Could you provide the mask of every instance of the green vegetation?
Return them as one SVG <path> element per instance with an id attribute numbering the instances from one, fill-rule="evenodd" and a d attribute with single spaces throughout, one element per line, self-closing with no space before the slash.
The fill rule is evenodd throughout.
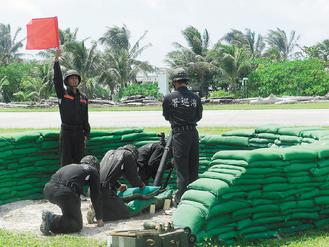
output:
<path id="1" fill-rule="evenodd" d="M 193 26 L 189 26 L 182 30 L 182 34 L 187 44 L 174 43 L 175 48 L 166 55 L 166 62 L 170 69 L 182 67 L 187 71 L 192 88 L 199 91 L 201 96 L 207 96 L 210 88 L 217 91 L 212 93 L 212 97 L 232 96 L 236 98 L 251 96 L 267 96 L 272 93 L 278 95 L 323 95 L 328 92 L 329 80 L 328 69 L 329 39 L 308 47 L 302 47 L 298 42 L 300 37 L 295 31 L 287 32 L 279 28 L 269 30 L 265 35 L 257 34 L 249 29 L 242 31 L 233 29 L 221 37 L 215 37 L 213 47 L 209 41 L 210 35 L 206 28 L 201 32 Z M 69 69 L 74 69 L 80 72 L 82 79 L 80 88 L 89 98 L 116 99 L 134 94 L 141 94 L 158 98 L 159 94 L 156 86 L 137 82 L 137 74 L 144 74 L 158 70 L 146 61 L 140 61 L 140 56 L 151 44 L 142 42 L 148 32 L 144 32 L 133 44 L 128 28 L 123 25 L 122 27 L 114 26 L 108 27 L 104 34 L 96 41 L 87 42 L 77 38 L 78 29 L 70 29 L 60 30 L 60 45 L 62 52 L 60 62 L 64 72 Z M 23 101 L 37 101 L 54 96 L 52 81 L 52 62 L 54 55 L 54 51 L 50 50 L 40 52 L 37 61 L 24 59 L 20 50 L 23 45 L 22 40 L 17 40 L 17 35 L 21 32 L 20 27 L 13 34 L 10 25 L 0 24 L 0 101 L 4 102 Z"/>
<path id="2" fill-rule="evenodd" d="M 120 98 L 130 96 L 137 95 L 150 96 L 160 100 L 161 96 L 161 95 L 158 90 L 158 85 L 157 81 L 152 83 L 132 84 L 127 86 L 127 87 L 122 88 L 118 93 L 118 97 Z"/>
<path id="3" fill-rule="evenodd" d="M 305 96 L 310 95 L 325 95 L 328 91 L 329 75 L 325 70 L 325 64 L 317 59 L 307 59 L 305 60 L 285 61 L 281 61 L 274 63 L 264 60 L 259 60 L 260 62 L 256 70 L 251 73 L 249 77 L 248 88 L 252 95 L 266 97 L 271 93 L 278 96 L 285 95 L 296 95 L 294 96 L 303 95 Z"/>
<path id="4" fill-rule="evenodd" d="M 104 242 L 98 241 L 92 238 L 88 238 L 79 236 L 69 235 L 59 235 L 52 237 L 39 237 L 32 233 L 16 233 L 12 231 L 8 231 L 6 230 L 0 229 L 0 246 L 7 247 L 15 246 L 24 247 L 32 247 L 30 246 L 37 247 L 64 247 L 62 246 L 69 247 L 87 247 L 91 246 L 100 247 L 105 247 L 106 245 L 105 240 Z"/>

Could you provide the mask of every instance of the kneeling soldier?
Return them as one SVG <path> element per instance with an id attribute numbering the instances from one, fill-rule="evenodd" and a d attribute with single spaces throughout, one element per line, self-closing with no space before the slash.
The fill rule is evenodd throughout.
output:
<path id="1" fill-rule="evenodd" d="M 39 230 L 45 235 L 61 233 L 70 233 L 79 232 L 82 228 L 83 224 L 82 220 L 80 196 L 83 192 L 83 186 L 86 179 L 89 183 L 90 189 L 90 197 L 96 213 L 97 225 L 100 227 L 104 225 L 102 218 L 102 209 L 100 199 L 100 186 L 99 163 L 96 157 L 89 155 L 81 159 L 81 164 L 70 164 L 59 169 L 51 178 L 44 188 L 44 192 L 45 196 L 51 203 L 56 204 L 61 208 L 62 215 L 57 215 L 45 210 L 42 214 L 42 223 Z"/>

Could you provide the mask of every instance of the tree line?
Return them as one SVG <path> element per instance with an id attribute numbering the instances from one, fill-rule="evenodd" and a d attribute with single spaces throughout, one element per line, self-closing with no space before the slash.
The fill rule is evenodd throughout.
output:
<path id="1" fill-rule="evenodd" d="M 327 72 L 329 53 L 329 40 L 325 40 L 309 47 L 299 45 L 300 36 L 295 31 L 287 32 L 279 28 L 268 31 L 266 35 L 258 34 L 248 28 L 243 31 L 234 29 L 227 33 L 211 46 L 209 33 L 206 28 L 202 32 L 191 25 L 181 31 L 187 45 L 173 43 L 173 50 L 166 55 L 165 61 L 169 68 L 183 67 L 187 70 L 192 88 L 199 91 L 202 96 L 207 96 L 209 89 L 218 91 L 219 95 L 236 97 L 257 96 L 267 96 L 272 93 L 279 95 L 326 95 L 329 82 L 329 76 Z M 116 95 L 122 95 L 122 90 L 136 83 L 136 77 L 138 73 L 156 72 L 157 68 L 146 61 L 141 61 L 140 56 L 151 44 L 144 41 L 148 31 L 144 32 L 133 44 L 129 29 L 125 25 L 121 27 L 116 26 L 108 27 L 102 36 L 97 41 L 81 40 L 77 38 L 78 29 L 69 29 L 59 30 L 60 44 L 62 51 L 61 63 L 63 70 L 74 69 L 80 72 L 82 78 L 81 89 L 90 98 L 99 98 L 108 99 Z M 12 30 L 10 24 L 0 24 L 0 86 L 1 100 L 6 102 L 17 101 L 36 101 L 54 96 L 52 77 L 52 66 L 54 51 L 50 50 L 39 52 L 38 59 L 27 59 L 22 50 L 24 39 L 17 39 L 22 29 Z"/>

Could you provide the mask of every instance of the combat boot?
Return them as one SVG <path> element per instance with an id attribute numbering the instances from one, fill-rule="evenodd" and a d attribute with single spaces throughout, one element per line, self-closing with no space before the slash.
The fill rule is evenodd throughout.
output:
<path id="1" fill-rule="evenodd" d="M 43 211 L 42 214 L 42 222 L 40 226 L 40 231 L 41 231 L 43 235 L 47 236 L 51 235 L 50 227 L 55 215 L 52 212 L 48 211 Z"/>

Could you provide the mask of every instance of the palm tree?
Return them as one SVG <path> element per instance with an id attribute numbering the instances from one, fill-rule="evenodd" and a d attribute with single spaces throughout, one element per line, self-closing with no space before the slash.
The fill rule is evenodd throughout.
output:
<path id="1" fill-rule="evenodd" d="M 232 93 L 237 93 L 240 88 L 240 82 L 242 78 L 247 76 L 250 72 L 252 67 L 251 64 L 251 60 L 250 51 L 244 47 L 238 47 L 234 45 L 224 45 L 220 43 L 217 43 L 210 53 L 209 57 L 210 56 L 214 63 L 216 63 L 218 68 L 220 68 L 222 85 L 224 87 L 229 91 L 234 92 Z"/>
<path id="2" fill-rule="evenodd" d="M 232 28 L 231 32 L 227 33 L 221 40 L 223 40 L 227 43 L 241 48 L 244 47 L 248 49 L 253 58 L 260 57 L 262 56 L 264 48 L 265 48 L 265 43 L 262 36 L 263 35 L 257 34 L 249 29 L 245 29 L 245 34 L 241 31 Z"/>
<path id="3" fill-rule="evenodd" d="M 7 65 L 12 62 L 18 60 L 19 58 L 22 54 L 18 53 L 19 47 L 20 49 L 23 45 L 22 43 L 24 39 L 17 41 L 17 38 L 21 30 L 21 28 L 17 28 L 17 29 L 12 37 L 11 32 L 11 28 L 10 24 L 7 25 L 0 23 L 0 65 L 2 64 Z"/>
<path id="4" fill-rule="evenodd" d="M 270 48 L 266 51 L 266 55 L 278 60 L 285 60 L 294 56 L 295 55 L 294 50 L 300 37 L 299 34 L 297 37 L 295 31 L 291 31 L 290 36 L 291 37 L 288 37 L 285 31 L 281 29 L 277 28 L 277 30 L 269 30 L 269 32 L 267 36 L 266 37 L 266 41 Z"/>
<path id="5" fill-rule="evenodd" d="M 130 42 L 130 32 L 125 25 L 122 27 L 110 27 L 98 41 L 105 46 L 105 52 L 100 63 L 102 74 L 100 80 L 111 88 L 112 94 L 116 88 L 128 86 L 128 83 L 136 82 L 136 74 L 143 71 L 144 73 L 154 71 L 154 68 L 147 62 L 138 60 L 138 57 L 142 54 L 144 50 L 151 46 L 151 43 L 141 46 L 141 41 L 145 38 L 147 31 L 132 45 Z"/>
<path id="6" fill-rule="evenodd" d="M 97 47 L 97 43 L 92 41 L 91 48 L 88 49 L 85 45 L 85 40 L 81 41 L 73 41 L 66 43 L 63 49 L 63 54 L 61 60 L 61 64 L 67 69 L 75 69 L 80 73 L 81 77 L 81 84 L 82 90 L 86 93 L 88 97 L 93 97 L 93 91 L 95 80 L 94 82 L 93 77 L 97 75 L 98 70 L 99 58 L 100 56 L 96 49 Z"/>
<path id="7" fill-rule="evenodd" d="M 309 47 L 304 47 L 303 50 L 309 58 L 317 58 L 327 63 L 329 60 L 329 39 L 327 39 L 313 46 Z"/>
<path id="8" fill-rule="evenodd" d="M 189 26 L 181 32 L 186 40 L 188 47 L 186 47 L 178 43 L 174 43 L 176 50 L 168 53 L 166 61 L 171 68 L 182 67 L 187 70 L 190 80 L 192 87 L 200 89 L 201 96 L 208 94 L 209 83 L 212 79 L 217 69 L 214 65 L 208 58 L 209 34 L 207 30 L 204 30 L 203 35 L 193 26 Z"/>

